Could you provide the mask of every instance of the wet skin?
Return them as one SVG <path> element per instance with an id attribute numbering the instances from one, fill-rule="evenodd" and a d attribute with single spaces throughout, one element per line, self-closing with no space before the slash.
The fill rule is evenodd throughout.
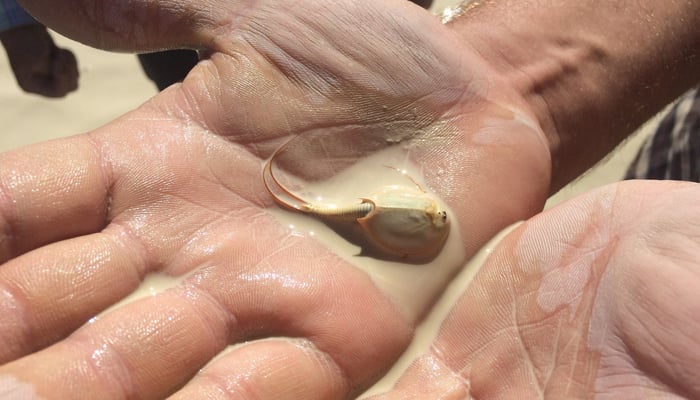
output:
<path id="1" fill-rule="evenodd" d="M 394 390 L 373 400 L 416 398 L 593 398 L 612 399 L 635 398 L 697 398 L 700 394 L 698 367 L 700 360 L 697 312 L 700 306 L 700 229 L 697 223 L 700 213 L 697 198 L 700 188 L 696 183 L 629 181 L 599 189 L 573 199 L 518 226 L 497 247 L 469 287 L 454 306 L 429 349 L 413 363 Z"/>
<path id="2" fill-rule="evenodd" d="M 350 398 L 375 381 L 393 362 L 409 342 L 416 320 L 406 317 L 366 275 L 312 239 L 291 236 L 266 210 L 273 205 L 259 176 L 265 159 L 288 137 L 316 131 L 360 130 L 369 136 L 408 130 L 420 145 L 411 158 L 424 169 L 426 182 L 456 212 L 451 221 L 463 230 L 468 257 L 506 224 L 535 215 L 549 192 L 550 161 L 546 140 L 528 103 L 472 49 L 425 11 L 404 1 L 368 2 L 224 2 L 206 3 L 183 0 L 157 4 L 147 1 L 123 3 L 65 1 L 60 9 L 38 0 L 24 3 L 54 28 L 85 42 L 112 49 L 143 50 L 187 45 L 202 48 L 206 57 L 186 79 L 120 119 L 87 134 L 17 150 L 0 156 L 0 285 L 0 313 L 3 319 L 0 377 L 32 385 L 16 387 L 52 397 L 70 397 L 77 386 L 89 398 L 160 398 L 169 394 L 193 399 L 191 394 L 285 399 Z M 176 289 L 127 305 L 86 324 L 89 319 L 133 291 L 148 272 L 188 277 Z M 255 342 L 226 355 L 198 374 L 198 370 L 229 344 L 270 336 L 285 336 L 297 339 Z M 483 310 L 485 320 L 502 321 Z"/>
<path id="3" fill-rule="evenodd" d="M 424 144 L 411 156 L 426 172 L 426 182 L 456 212 L 451 222 L 467 233 L 464 245 L 469 256 L 506 224 L 537 212 L 545 200 L 548 181 L 548 150 L 534 122 L 516 93 L 493 79 L 486 64 L 459 43 L 433 15 L 408 2 L 297 2 L 219 2 L 217 7 L 202 8 L 202 2 L 177 3 L 182 6 L 156 10 L 156 2 L 128 3 L 135 9 L 121 10 L 111 1 L 84 8 L 81 2 L 66 2 L 64 8 L 41 8 L 41 2 L 24 3 L 49 24 L 78 39 L 105 47 L 133 50 L 185 43 L 207 48 L 206 57 L 179 86 L 171 87 L 138 109 L 108 125 L 87 134 L 3 154 L 0 159 L 0 226 L 5 234 L 0 245 L 3 329 L 0 372 L 33 384 L 38 394 L 67 395 L 78 385 L 88 398 L 94 393 L 158 398 L 176 391 L 227 345 L 255 338 L 281 336 L 300 338 L 297 342 L 255 344 L 261 349 L 226 359 L 226 369 L 244 364 L 255 370 L 230 380 L 251 379 L 272 369 L 265 384 L 231 384 L 231 391 L 267 392 L 271 398 L 343 398 L 360 392 L 383 373 L 408 345 L 416 320 L 407 316 L 359 270 L 311 239 L 292 236 L 265 209 L 275 206 L 260 178 L 264 161 L 286 138 L 316 130 L 363 131 L 367 137 L 408 130 Z M 84 326 L 87 320 L 135 290 L 145 275 L 154 272 L 189 277 L 177 288 L 120 308 Z"/>

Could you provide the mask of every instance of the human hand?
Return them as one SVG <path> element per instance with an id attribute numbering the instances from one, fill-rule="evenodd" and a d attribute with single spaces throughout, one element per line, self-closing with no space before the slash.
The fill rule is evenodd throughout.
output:
<path id="1" fill-rule="evenodd" d="M 18 84 L 25 92 L 37 94 L 48 97 L 62 97 L 77 89 L 79 75 L 76 58 L 71 51 L 57 47 L 46 28 L 39 24 L 31 24 L 14 28 L 0 33 L 0 39 L 5 49 L 12 69 Z"/>
<path id="2" fill-rule="evenodd" d="M 392 392 L 371 398 L 377 400 L 416 398 L 621 398 L 700 397 L 700 342 L 700 322 L 697 317 L 700 304 L 700 226 L 699 185 L 686 183 L 629 181 L 603 188 L 575 198 L 520 225 L 500 243 L 450 312 L 431 347 L 412 364 Z"/>
<path id="3" fill-rule="evenodd" d="M 2 230 L 0 280 L 3 326 L 0 376 L 29 384 L 37 394 L 69 398 L 77 387 L 84 396 L 157 398 L 178 391 L 179 397 L 219 390 L 241 395 L 254 393 L 263 398 L 343 398 L 361 391 L 395 360 L 411 337 L 414 324 L 463 262 L 497 231 L 513 221 L 533 214 L 542 206 L 548 190 L 549 162 L 546 144 L 524 101 L 431 15 L 404 1 L 275 2 L 97 2 L 86 8 L 83 1 L 65 1 L 60 8 L 50 6 L 42 20 L 51 21 L 53 13 L 62 13 L 63 28 L 96 45 L 135 50 L 191 44 L 209 48 L 206 57 L 182 84 L 166 90 L 141 108 L 92 133 L 4 154 L 0 159 Z M 464 255 L 456 262 L 428 272 L 441 277 L 439 286 L 422 288 L 423 302 L 407 312 L 369 276 L 310 237 L 298 237 L 267 212 L 274 207 L 260 180 L 263 161 L 287 138 L 327 130 L 330 141 L 341 132 L 357 132 L 360 140 L 384 139 L 387 134 L 405 133 L 411 162 L 424 172 L 426 184 L 451 207 L 453 224 L 462 232 Z M 176 288 L 119 308 L 81 325 L 134 290 L 146 274 L 156 272 L 185 278 Z M 196 372 L 229 344 L 279 335 L 300 339 L 253 342 L 219 359 L 197 376 Z M 40 16 L 39 2 L 24 2 Z"/>

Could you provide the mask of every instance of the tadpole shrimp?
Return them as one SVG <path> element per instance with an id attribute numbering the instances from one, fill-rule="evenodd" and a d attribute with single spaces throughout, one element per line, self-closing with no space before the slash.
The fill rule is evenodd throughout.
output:
<path id="1" fill-rule="evenodd" d="M 357 224 L 368 242 L 379 249 L 401 257 L 418 257 L 436 253 L 443 247 L 450 232 L 450 219 L 434 197 L 421 188 L 419 184 L 409 177 L 414 187 L 402 185 L 389 185 L 369 195 L 339 206 L 317 203 L 304 199 L 284 187 L 274 175 L 272 165 L 279 154 L 289 142 L 278 149 L 267 161 L 263 170 L 263 181 L 267 190 L 278 205 L 285 209 L 309 215 L 324 221 L 339 223 Z M 276 194 L 274 187 L 289 197 L 289 201 Z"/>

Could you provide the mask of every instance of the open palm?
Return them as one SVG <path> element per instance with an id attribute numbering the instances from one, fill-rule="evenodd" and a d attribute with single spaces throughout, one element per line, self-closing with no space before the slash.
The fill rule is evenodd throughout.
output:
<path id="1" fill-rule="evenodd" d="M 500 243 L 453 308 L 429 350 L 412 364 L 394 390 L 372 399 L 449 398 L 544 398 L 561 399 L 594 397 L 607 399 L 696 398 L 700 395 L 698 368 L 700 363 L 698 310 L 700 306 L 700 234 L 698 197 L 700 186 L 688 183 L 631 181 L 609 186 L 575 198 L 518 226 Z"/>
<path id="2" fill-rule="evenodd" d="M 419 7 L 400 1 L 285 2 L 269 1 L 182 2 L 130 2 L 127 10 L 111 2 L 63 2 L 60 8 L 37 0 L 24 2 L 32 11 L 72 37 L 104 47 L 137 50 L 188 45 L 204 48 L 205 58 L 186 79 L 115 122 L 88 134 L 34 146 L 0 156 L 0 260 L 0 313 L 2 319 L 0 380 L 18 382 L 16 388 L 54 397 L 72 397 L 78 388 L 84 398 L 157 398 L 171 393 L 187 398 L 225 393 L 262 398 L 343 398 L 358 393 L 386 370 L 406 346 L 421 311 L 405 314 L 366 274 L 311 238 L 294 235 L 266 211 L 275 207 L 260 180 L 263 161 L 289 137 L 327 131 L 331 144 L 335 133 L 358 132 L 358 142 L 400 132 L 411 147 L 411 159 L 424 173 L 425 182 L 454 210 L 453 222 L 462 233 L 465 256 L 458 264 L 445 266 L 445 280 L 491 236 L 511 221 L 531 216 L 541 207 L 549 185 L 549 154 L 541 132 L 521 99 L 501 83 L 475 53 L 460 45 L 438 21 Z M 156 272 L 185 278 L 177 287 L 90 319 L 133 291 L 147 274 Z M 288 338 L 255 341 L 232 351 L 192 377 L 228 345 L 268 337 Z M 432 288 L 421 309 L 439 292 Z"/>

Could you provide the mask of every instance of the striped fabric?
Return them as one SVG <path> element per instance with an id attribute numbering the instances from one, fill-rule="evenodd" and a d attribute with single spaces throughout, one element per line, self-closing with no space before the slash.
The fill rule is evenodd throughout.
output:
<path id="1" fill-rule="evenodd" d="M 677 180 L 700 182 L 700 90 L 695 88 L 682 96 L 662 119 L 653 134 L 646 141 L 627 172 L 625 179 L 644 179 Z"/>
<path id="2" fill-rule="evenodd" d="M 31 24 L 37 22 L 14 0 L 0 0 L 0 31 L 4 31 L 19 26 Z"/>

